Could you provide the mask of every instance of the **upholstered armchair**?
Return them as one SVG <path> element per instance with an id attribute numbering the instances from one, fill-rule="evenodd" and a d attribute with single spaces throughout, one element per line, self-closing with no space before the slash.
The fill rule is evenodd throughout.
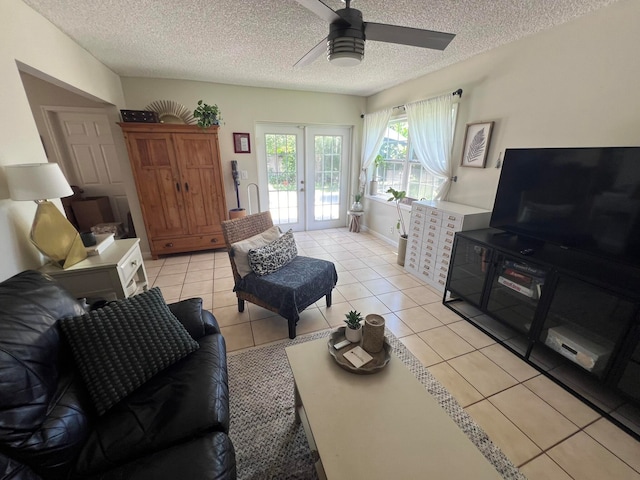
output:
<path id="1" fill-rule="evenodd" d="M 238 300 L 238 311 L 243 312 L 245 300 L 274 312 L 287 319 L 289 337 L 293 339 L 296 335 L 296 325 L 303 310 L 325 296 L 327 308 L 331 306 L 332 291 L 337 281 L 337 274 L 333 263 L 325 260 L 301 256 L 298 255 L 293 244 L 293 254 L 290 247 L 284 254 L 274 249 L 287 235 L 280 236 L 278 227 L 274 227 L 269 211 L 222 222 L 222 227 L 235 282 L 234 290 Z M 284 266 L 277 265 L 270 270 L 262 265 L 251 264 L 249 258 L 253 258 L 262 249 L 267 249 L 265 254 L 271 263 L 285 262 Z"/>

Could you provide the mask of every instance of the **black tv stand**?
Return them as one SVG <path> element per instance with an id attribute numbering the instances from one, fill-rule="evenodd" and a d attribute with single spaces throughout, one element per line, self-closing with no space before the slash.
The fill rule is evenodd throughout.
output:
<path id="1" fill-rule="evenodd" d="M 636 437 L 640 440 L 640 269 L 493 229 L 457 232 L 443 301 L 446 306 L 470 322 Z"/>

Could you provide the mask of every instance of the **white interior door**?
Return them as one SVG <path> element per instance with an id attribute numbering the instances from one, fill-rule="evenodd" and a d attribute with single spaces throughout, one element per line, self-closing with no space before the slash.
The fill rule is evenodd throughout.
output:
<path id="1" fill-rule="evenodd" d="M 348 179 L 351 145 L 351 129 L 344 127 L 306 127 L 260 124 L 256 128 L 259 185 L 262 205 L 271 212 L 274 223 L 280 225 L 283 230 L 291 229 L 297 231 L 339 227 L 346 225 Z"/>
<path id="2" fill-rule="evenodd" d="M 109 119 L 105 113 L 91 113 L 68 111 L 59 111 L 52 114 L 55 120 L 56 142 L 62 160 L 63 168 L 68 177 L 69 182 L 82 188 L 85 196 L 109 196 L 115 220 L 127 224 L 127 215 L 129 208 L 119 161 L 115 151 L 114 142 L 109 127 Z"/>

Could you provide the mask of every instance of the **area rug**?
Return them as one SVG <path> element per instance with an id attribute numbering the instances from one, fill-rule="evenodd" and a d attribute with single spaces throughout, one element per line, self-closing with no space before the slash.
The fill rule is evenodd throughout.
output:
<path id="1" fill-rule="evenodd" d="M 231 352 L 228 356 L 231 419 L 230 424 L 230 435 L 236 450 L 238 480 L 317 480 L 314 463 L 302 425 L 295 422 L 293 377 L 284 351 L 287 346 L 327 337 L 331 331 L 323 331 L 239 352 Z M 527 480 L 448 392 L 393 334 L 387 330 L 385 334 L 395 353 L 494 467 L 505 480 Z"/>

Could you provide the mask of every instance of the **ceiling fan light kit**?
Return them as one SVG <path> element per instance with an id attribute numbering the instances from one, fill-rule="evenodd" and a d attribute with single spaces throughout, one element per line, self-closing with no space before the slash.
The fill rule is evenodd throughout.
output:
<path id="1" fill-rule="evenodd" d="M 440 50 L 445 49 L 455 36 L 454 34 L 394 25 L 364 22 L 361 11 L 350 7 L 351 0 L 345 0 L 346 8 L 334 11 L 320 0 L 296 0 L 303 6 L 321 18 L 330 23 L 330 32 L 326 39 L 322 41 L 313 48 L 296 63 L 293 67 L 300 67 L 310 64 L 322 54 L 323 44 L 326 40 L 327 52 L 327 58 L 333 64 L 340 66 L 354 66 L 360 64 L 364 57 L 365 39 Z"/>
<path id="2" fill-rule="evenodd" d="M 363 60 L 364 54 L 364 48 L 365 42 L 363 39 L 348 37 L 339 37 L 327 42 L 327 57 L 330 62 L 338 66 L 356 66 Z"/>

